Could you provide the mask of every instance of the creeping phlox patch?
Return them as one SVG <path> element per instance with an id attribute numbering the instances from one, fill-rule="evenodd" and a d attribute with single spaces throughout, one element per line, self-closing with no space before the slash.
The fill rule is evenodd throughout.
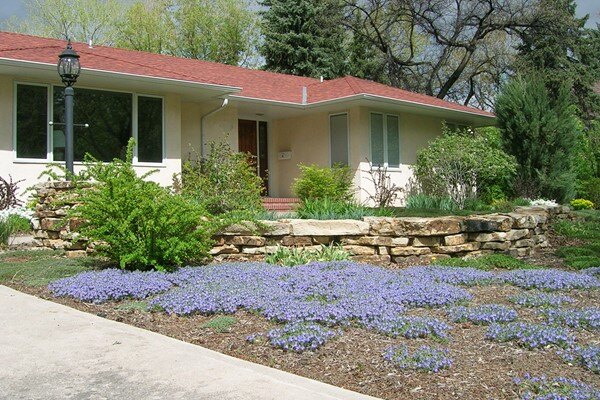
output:
<path id="1" fill-rule="evenodd" d="M 281 348 L 286 351 L 303 352 L 308 350 L 313 351 L 320 347 L 330 339 L 341 333 L 314 323 L 300 322 L 286 324 L 283 328 L 278 329 L 274 329 L 268 332 L 267 336 L 271 344 L 275 347 Z"/>
<path id="2" fill-rule="evenodd" d="M 452 363 L 448 350 L 435 348 L 428 346 L 423 346 L 411 353 L 405 345 L 389 347 L 383 355 L 384 359 L 390 362 L 396 367 L 402 369 L 410 369 L 435 372 L 451 367 Z"/>
<path id="3" fill-rule="evenodd" d="M 574 299 L 565 295 L 540 292 L 528 292 L 509 297 L 509 301 L 522 306 L 534 308 L 541 307 L 557 307 L 569 303 L 573 303 Z"/>
<path id="4" fill-rule="evenodd" d="M 427 317 L 397 316 L 393 317 L 381 317 L 373 318 L 367 321 L 363 321 L 363 326 L 368 329 L 374 330 L 391 337 L 403 337 L 411 339 L 416 338 L 434 337 L 442 339 L 448 338 L 447 330 L 451 329 L 449 325 L 435 318 Z"/>
<path id="5" fill-rule="evenodd" d="M 477 306 L 467 307 L 463 306 L 453 307 L 447 310 L 447 313 L 450 319 L 454 322 L 471 322 L 475 324 L 488 325 L 492 323 L 500 323 L 511 322 L 517 319 L 517 313 L 515 310 L 505 306 L 496 304 L 486 304 Z"/>
<path id="6" fill-rule="evenodd" d="M 183 315 L 198 313 L 231 313 L 241 308 L 257 312 L 272 320 L 283 322 L 308 321 L 331 325 L 349 325 L 352 321 L 367 322 L 379 317 L 400 315 L 408 307 L 438 307 L 472 299 L 466 290 L 425 277 L 416 277 L 378 267 L 361 265 L 349 262 L 319 262 L 293 268 L 262 264 L 236 263 L 184 269 L 175 273 L 172 279 L 179 287 L 153 298 L 149 304 L 161 307 L 168 312 Z"/>
<path id="7" fill-rule="evenodd" d="M 84 272 L 71 277 L 61 279 L 51 283 L 49 288 L 53 295 L 59 297 L 71 297 L 86 302 L 101 303 L 110 300 L 117 300 L 125 298 L 141 299 L 167 290 L 173 286 L 168 274 L 154 271 L 146 272 L 130 272 L 114 269 L 106 269 L 108 270 Z"/>
<path id="8" fill-rule="evenodd" d="M 575 346 L 566 350 L 557 352 L 567 363 L 579 365 L 600 375 L 600 346 L 589 345 L 591 346 Z"/>
<path id="9" fill-rule="evenodd" d="M 600 280 L 588 274 L 575 273 L 552 269 L 533 269 L 529 270 L 515 270 L 506 272 L 499 274 L 499 278 L 508 283 L 525 289 L 556 290 L 589 289 L 600 288 Z"/>
<path id="10" fill-rule="evenodd" d="M 574 344 L 574 337 L 572 337 L 567 329 L 559 327 L 541 324 L 518 322 L 512 322 L 507 324 L 493 324 L 489 326 L 486 335 L 486 339 L 501 342 L 515 341 L 519 345 L 528 349 L 541 348 L 545 347 L 549 345 L 554 345 L 565 348 Z"/>
<path id="11" fill-rule="evenodd" d="M 600 277 L 600 265 L 599 267 L 595 267 L 589 268 L 583 270 L 582 273 L 593 276 L 598 277 Z"/>
<path id="12" fill-rule="evenodd" d="M 403 276 L 410 277 L 414 279 L 421 279 L 454 285 L 473 286 L 490 284 L 498 282 L 497 277 L 493 274 L 489 272 L 467 267 L 463 268 L 436 266 L 417 266 L 402 271 Z"/>
<path id="13" fill-rule="evenodd" d="M 576 380 L 560 377 L 550 379 L 544 376 L 536 377 L 527 374 L 522 378 L 515 378 L 514 381 L 518 385 L 520 398 L 522 400 L 598 400 L 600 397 L 600 392 L 591 386 Z"/>
<path id="14" fill-rule="evenodd" d="M 579 328 L 591 330 L 595 330 L 600 329 L 600 308 L 594 307 L 588 307 L 581 309 L 572 309 L 550 308 L 542 309 L 539 313 L 545 317 L 550 324 L 565 325 L 572 328 Z"/>

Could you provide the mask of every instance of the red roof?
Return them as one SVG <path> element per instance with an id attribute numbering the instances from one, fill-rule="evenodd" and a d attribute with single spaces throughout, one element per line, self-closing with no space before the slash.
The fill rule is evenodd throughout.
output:
<path id="1" fill-rule="evenodd" d="M 317 79 L 250 69 L 205 61 L 102 46 L 89 47 L 83 43 L 73 43 L 73 47 L 81 56 L 82 69 L 89 69 L 187 81 L 208 84 L 238 87 L 240 91 L 235 96 L 271 101 L 301 104 L 303 87 L 307 87 L 307 104 L 328 101 L 360 95 L 368 95 L 388 98 L 396 100 L 493 117 L 492 113 L 432 97 L 349 76 L 322 82 Z M 0 32 L 0 58 L 45 63 L 54 65 L 57 61 L 57 55 L 65 48 L 65 41 L 7 32 Z"/>

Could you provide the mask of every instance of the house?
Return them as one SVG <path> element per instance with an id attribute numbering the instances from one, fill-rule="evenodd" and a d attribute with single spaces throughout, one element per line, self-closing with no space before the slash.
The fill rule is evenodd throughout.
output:
<path id="1" fill-rule="evenodd" d="M 327 166 L 343 162 L 353 170 L 358 200 L 365 201 L 370 163 L 386 165 L 394 182 L 403 186 L 411 175 L 409 166 L 416 161 L 416 152 L 441 132 L 443 121 L 458 125 L 483 126 L 494 124 L 494 114 L 439 99 L 348 76 L 330 81 L 248 69 L 216 63 L 114 48 L 75 43 L 73 47 L 81 57 L 82 72 L 75 86 L 75 170 L 86 151 L 103 161 L 122 156 L 128 139 L 132 136 L 137 140 L 134 162 L 139 173 L 158 168 L 153 178 L 162 184 L 170 185 L 173 174 L 180 172 L 182 161 L 190 156 L 192 148 L 204 152 L 208 141 L 225 140 L 235 149 L 257 156 L 258 170 L 271 197 L 292 197 L 291 185 L 299 173 L 298 163 Z M 63 87 L 56 69 L 57 57 L 67 45 L 65 41 L 0 31 L 0 175 L 26 180 L 25 186 L 35 183 L 47 163 L 64 160 L 63 105 Z"/>

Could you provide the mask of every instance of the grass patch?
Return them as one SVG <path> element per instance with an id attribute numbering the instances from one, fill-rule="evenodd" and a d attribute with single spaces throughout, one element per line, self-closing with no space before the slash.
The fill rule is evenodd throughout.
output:
<path id="1" fill-rule="evenodd" d="M 491 254 L 476 258 L 467 259 L 455 258 L 442 259 L 436 262 L 437 265 L 460 267 L 469 267 L 483 270 L 504 269 L 508 270 L 523 269 L 536 269 L 541 267 L 526 262 L 504 254 Z"/>
<path id="2" fill-rule="evenodd" d="M 18 282 L 33 286 L 42 286 L 58 279 L 71 276 L 84 271 L 100 267 L 104 263 L 97 259 L 91 258 L 76 258 L 72 259 L 64 257 L 64 252 L 48 250 L 39 250 L 33 251 L 10 251 L 0 255 L 0 283 Z"/>
<path id="3" fill-rule="evenodd" d="M 219 333 L 224 333 L 229 332 L 230 328 L 237 322 L 236 318 L 231 316 L 219 315 L 206 322 L 201 325 L 201 328 L 207 328 L 212 329 Z"/>
<path id="4" fill-rule="evenodd" d="M 146 312 L 149 310 L 148 303 L 145 301 L 133 300 L 132 301 L 128 301 L 118 306 L 117 309 L 123 311 L 133 311 Z"/>
<path id="5" fill-rule="evenodd" d="M 575 213 L 580 219 L 576 221 L 560 221 L 554 224 L 555 231 L 560 235 L 570 238 L 584 239 L 586 243 L 580 246 L 563 246 L 556 251 L 557 255 L 565 259 L 565 263 L 569 266 L 575 269 L 584 269 L 594 267 L 600 267 L 600 210 L 582 210 Z"/>

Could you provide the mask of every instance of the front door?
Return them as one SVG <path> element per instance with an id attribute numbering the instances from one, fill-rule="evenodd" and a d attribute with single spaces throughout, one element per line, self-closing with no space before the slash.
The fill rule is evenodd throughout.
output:
<path id="1" fill-rule="evenodd" d="M 268 195 L 268 161 L 267 138 L 267 123 L 263 121 L 245 120 L 240 119 L 238 122 L 238 150 L 244 153 L 248 153 L 251 157 L 250 161 L 254 166 L 258 175 L 263 179 L 263 191 L 264 195 Z"/>

